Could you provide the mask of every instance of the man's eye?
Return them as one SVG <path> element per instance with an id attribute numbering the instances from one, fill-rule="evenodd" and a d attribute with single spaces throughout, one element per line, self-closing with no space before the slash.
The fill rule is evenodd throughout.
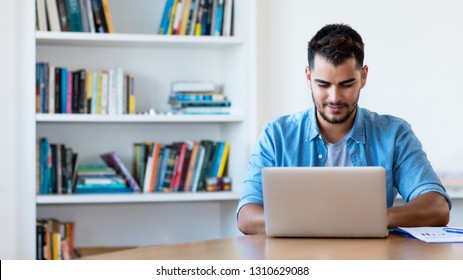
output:
<path id="1" fill-rule="evenodd" d="M 349 84 L 343 84 L 342 86 L 346 88 L 347 88 L 351 87 L 355 84 L 353 83 Z"/>
<path id="2" fill-rule="evenodd" d="M 329 86 L 329 84 L 318 84 L 319 87 L 324 88 L 328 88 Z"/>

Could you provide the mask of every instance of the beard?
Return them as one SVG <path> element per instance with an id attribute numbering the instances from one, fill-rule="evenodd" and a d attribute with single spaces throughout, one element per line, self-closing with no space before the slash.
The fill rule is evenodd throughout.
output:
<path id="1" fill-rule="evenodd" d="M 346 103 L 338 102 L 337 103 L 333 102 L 325 102 L 317 103 L 312 92 L 312 97 L 315 108 L 319 114 L 322 118 L 322 119 L 331 124 L 342 124 L 348 120 L 356 111 L 358 99 L 352 104 L 350 105 Z M 339 114 L 335 113 L 334 116 L 330 116 L 326 113 L 324 109 L 329 106 L 340 106 L 348 109 L 347 114 L 346 112 L 343 116 L 340 112 Z"/>

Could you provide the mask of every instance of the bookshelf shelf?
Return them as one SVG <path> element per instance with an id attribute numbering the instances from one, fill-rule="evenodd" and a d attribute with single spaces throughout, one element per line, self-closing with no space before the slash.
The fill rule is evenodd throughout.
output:
<path id="1" fill-rule="evenodd" d="M 36 203 L 39 205 L 66 204 L 91 204 L 114 203 L 142 203 L 165 202 L 193 202 L 222 201 L 237 201 L 241 195 L 236 192 L 202 192 L 200 193 L 155 193 L 133 194 L 117 194 L 79 195 L 75 194 L 69 195 L 40 195 L 36 197 Z"/>
<path id="2" fill-rule="evenodd" d="M 237 114 L 223 115 L 99 115 L 77 114 L 36 114 L 36 121 L 39 123 L 216 123 L 241 122 L 245 120 L 245 116 Z"/>
<path id="3" fill-rule="evenodd" d="M 73 46 L 86 46 L 109 47 L 155 47 L 178 48 L 223 48 L 235 46 L 243 43 L 243 39 L 236 37 L 224 37 L 202 36 L 171 36 L 151 34 L 129 34 L 107 33 L 91 33 L 69 32 L 52 32 L 36 31 L 36 41 L 38 45 Z"/>

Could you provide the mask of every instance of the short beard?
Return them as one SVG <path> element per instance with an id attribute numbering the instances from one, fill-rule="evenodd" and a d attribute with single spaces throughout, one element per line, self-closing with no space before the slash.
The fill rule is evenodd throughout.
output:
<path id="1" fill-rule="evenodd" d="M 319 110 L 319 109 L 316 102 L 312 91 L 312 97 L 315 109 L 319 113 L 322 118 L 322 119 L 331 124 L 338 125 L 343 123 L 347 121 L 356 111 L 358 105 L 356 104 L 354 108 L 346 114 L 343 118 L 339 119 L 331 119 L 321 110 Z M 346 105 L 344 104 L 339 104 L 335 103 L 334 105 Z M 323 106 L 324 106 L 324 104 L 320 105 Z"/>
<path id="2" fill-rule="evenodd" d="M 343 118 L 339 119 L 331 119 L 322 111 L 318 110 L 318 109 L 315 103 L 314 104 L 316 109 L 319 113 L 322 118 L 326 121 L 331 124 L 341 124 L 347 121 L 352 115 L 356 110 L 357 106 L 353 107 L 355 108 L 349 112 Z"/>

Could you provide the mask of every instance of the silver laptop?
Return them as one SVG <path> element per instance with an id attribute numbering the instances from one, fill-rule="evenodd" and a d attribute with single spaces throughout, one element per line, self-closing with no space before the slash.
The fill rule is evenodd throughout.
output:
<path id="1" fill-rule="evenodd" d="M 265 224 L 267 235 L 273 237 L 384 237 L 388 235 L 387 222 L 386 180 L 385 169 L 381 167 L 271 167 L 262 169 Z"/>

